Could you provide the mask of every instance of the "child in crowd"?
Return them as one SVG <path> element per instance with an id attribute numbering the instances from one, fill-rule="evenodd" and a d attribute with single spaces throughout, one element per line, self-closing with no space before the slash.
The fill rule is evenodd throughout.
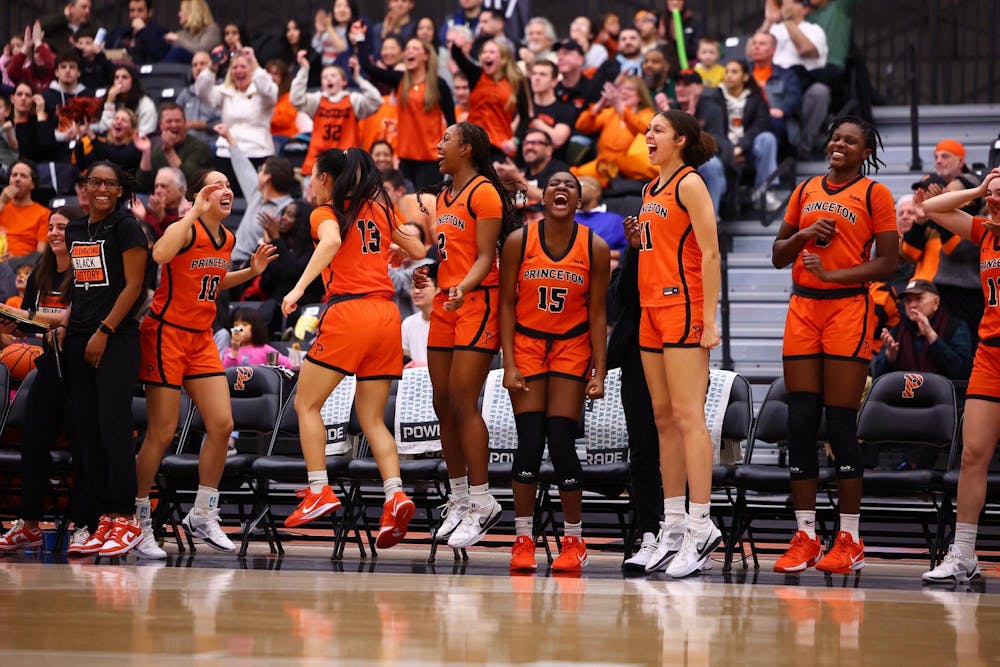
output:
<path id="1" fill-rule="evenodd" d="M 720 63 L 721 57 L 721 45 L 719 41 L 712 38 L 704 37 L 699 40 L 697 53 L 698 63 L 694 65 L 694 70 L 700 74 L 705 87 L 718 87 L 725 75 L 725 67 Z"/>
<path id="2" fill-rule="evenodd" d="M 254 309 L 239 309 L 234 312 L 230 347 L 221 355 L 224 367 L 231 367 L 241 365 L 263 365 L 267 363 L 267 353 L 278 353 L 278 364 L 287 368 L 292 367 L 289 358 L 268 344 L 267 326 L 259 312 Z"/>
<path id="3" fill-rule="evenodd" d="M 28 278 L 32 271 L 32 264 L 24 263 L 17 267 L 15 271 L 15 286 L 17 290 L 17 294 L 10 297 L 5 301 L 6 305 L 18 308 L 22 308 L 22 300 L 27 286 Z"/>

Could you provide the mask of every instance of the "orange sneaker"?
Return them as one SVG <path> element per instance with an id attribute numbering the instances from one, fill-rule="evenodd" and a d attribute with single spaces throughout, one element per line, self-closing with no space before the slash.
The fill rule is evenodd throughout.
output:
<path id="1" fill-rule="evenodd" d="M 534 571 L 537 567 L 535 555 L 535 551 L 536 547 L 535 542 L 531 536 L 521 535 L 517 537 L 512 549 L 512 555 L 510 565 L 510 571 Z"/>
<path id="2" fill-rule="evenodd" d="M 133 549 L 142 537 L 142 530 L 138 521 L 131 518 L 125 518 L 119 517 L 114 520 L 106 540 L 98 553 L 102 556 L 121 556 Z"/>
<path id="3" fill-rule="evenodd" d="M 816 565 L 817 569 L 826 572 L 840 574 L 848 574 L 852 571 L 863 568 L 865 564 L 864 557 L 864 544 L 862 539 L 856 543 L 850 534 L 845 531 L 840 531 L 837 536 L 833 547 Z"/>
<path id="4" fill-rule="evenodd" d="M 302 525 L 336 510 L 341 507 L 341 503 L 330 486 L 326 485 L 319 494 L 312 493 L 308 487 L 297 491 L 297 496 L 304 499 L 284 522 L 285 527 L 290 528 Z"/>
<path id="5" fill-rule="evenodd" d="M 565 536 L 562 541 L 561 553 L 554 561 L 552 565 L 553 571 L 564 572 L 579 572 L 587 565 L 588 561 L 585 542 L 580 538 L 575 536 Z"/>
<path id="6" fill-rule="evenodd" d="M 822 545 L 818 538 L 811 538 L 803 531 L 797 530 L 792 539 L 790 545 L 784 554 L 774 564 L 774 571 L 781 573 L 793 573 L 802 571 L 816 564 L 823 550 Z"/>
<path id="7" fill-rule="evenodd" d="M 378 535 L 376 539 L 376 547 L 380 549 L 389 548 L 399 543 L 405 536 L 408 524 L 415 512 L 415 503 L 402 491 L 397 491 L 392 499 L 385 502 Z"/>

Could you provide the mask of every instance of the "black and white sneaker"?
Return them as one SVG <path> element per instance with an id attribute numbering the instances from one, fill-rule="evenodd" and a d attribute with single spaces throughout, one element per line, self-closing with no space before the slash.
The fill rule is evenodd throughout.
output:
<path id="1" fill-rule="evenodd" d="M 205 511 L 194 507 L 181 522 L 186 531 L 198 538 L 214 549 L 226 552 L 235 552 L 235 547 L 220 526 L 219 509 Z"/>
<path id="2" fill-rule="evenodd" d="M 673 578 L 681 578 L 706 569 L 710 569 L 710 556 L 722 542 L 722 537 L 721 533 L 714 523 L 709 523 L 710 529 L 700 533 L 695 533 L 689 529 L 685 533 L 679 552 L 673 558 L 665 571 L 667 575 Z"/>
<path id="3" fill-rule="evenodd" d="M 657 544 L 657 536 L 650 532 L 645 532 L 642 541 L 640 548 L 629 558 L 623 562 L 622 568 L 625 573 L 634 573 L 638 574 L 645 573 L 647 566 L 656 550 Z"/>
<path id="4" fill-rule="evenodd" d="M 453 548 L 462 548 L 474 545 L 483 538 L 486 532 L 500 521 L 502 514 L 502 508 L 492 495 L 488 495 L 486 504 L 478 505 L 474 502 L 470 504 L 469 509 L 459 526 L 454 530 L 448 540 L 448 545 Z"/>
<path id="5" fill-rule="evenodd" d="M 978 557 L 974 554 L 970 557 L 963 555 L 952 543 L 942 563 L 935 568 L 923 574 L 921 579 L 926 583 L 948 583 L 961 584 L 982 576 L 978 563 Z"/>

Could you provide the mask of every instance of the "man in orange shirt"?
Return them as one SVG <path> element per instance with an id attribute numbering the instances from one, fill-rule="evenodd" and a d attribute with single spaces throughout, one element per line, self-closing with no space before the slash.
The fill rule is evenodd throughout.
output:
<path id="1" fill-rule="evenodd" d="M 38 182 L 38 173 L 34 163 L 21 158 L 11 168 L 9 183 L 0 193 L 0 229 L 6 236 L 5 242 L 0 242 L 0 260 L 23 257 L 42 251 L 46 246 L 48 218 L 50 213 L 49 209 L 33 201 L 31 197 L 34 188 Z"/>

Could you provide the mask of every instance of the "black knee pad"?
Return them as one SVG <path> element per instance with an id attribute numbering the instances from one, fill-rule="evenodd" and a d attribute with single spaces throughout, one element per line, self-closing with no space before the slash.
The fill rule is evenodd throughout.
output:
<path id="1" fill-rule="evenodd" d="M 826 406 L 827 426 L 827 435 L 835 461 L 835 471 L 838 479 L 853 479 L 862 477 L 864 466 L 864 457 L 862 449 L 858 441 L 856 429 L 857 411 L 849 408 Z"/>
<path id="2" fill-rule="evenodd" d="M 791 480 L 817 479 L 819 474 L 817 447 L 817 437 L 823 409 L 822 398 L 817 394 L 802 392 L 788 393 L 788 458 Z"/>
<path id="3" fill-rule="evenodd" d="M 560 491 L 575 491 L 582 488 L 582 467 L 576 452 L 575 443 L 578 425 L 577 420 L 565 417 L 548 417 L 546 421 L 548 439 L 549 453 L 555 472 L 555 481 Z"/>
<path id="4" fill-rule="evenodd" d="M 539 470 L 545 445 L 545 434 L 546 418 L 544 412 L 529 412 L 515 415 L 515 421 L 518 438 L 518 445 L 513 457 L 512 470 L 512 481 L 530 484 L 537 483 Z"/>

